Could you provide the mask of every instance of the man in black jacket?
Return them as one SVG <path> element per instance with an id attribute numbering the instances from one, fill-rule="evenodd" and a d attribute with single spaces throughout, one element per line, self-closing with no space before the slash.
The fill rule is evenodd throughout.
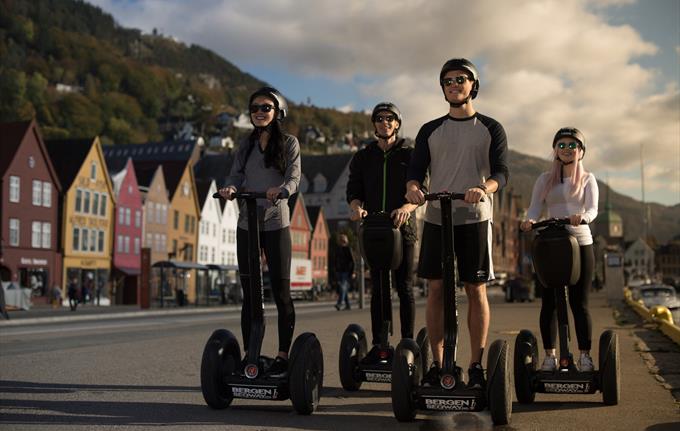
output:
<path id="1" fill-rule="evenodd" d="M 415 306 L 412 288 L 414 247 L 416 236 L 415 218 L 411 215 L 417 206 L 407 202 L 405 198 L 407 171 L 411 156 L 412 148 L 405 146 L 403 139 L 398 139 L 397 134 L 402 122 L 400 110 L 393 103 L 383 102 L 375 106 L 372 113 L 372 119 L 377 139 L 355 154 L 350 164 L 349 180 L 347 186 L 347 199 L 351 208 L 350 220 L 359 221 L 369 213 L 386 212 L 390 214 L 396 227 L 400 229 L 402 234 L 402 263 L 392 276 L 400 301 L 401 338 L 413 338 Z M 373 348 L 362 361 L 366 364 L 373 364 L 380 360 L 379 353 L 380 336 L 382 324 L 380 310 L 380 285 L 374 281 L 380 280 L 379 271 L 371 269 L 371 279 L 373 283 L 371 302 L 372 340 Z"/>

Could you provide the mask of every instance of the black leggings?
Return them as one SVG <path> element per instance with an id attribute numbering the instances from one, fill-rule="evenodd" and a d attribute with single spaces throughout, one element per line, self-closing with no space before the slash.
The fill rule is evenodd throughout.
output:
<path id="1" fill-rule="evenodd" d="M 594 266 L 594 257 L 593 244 L 580 246 L 581 272 L 578 282 L 568 288 L 568 294 L 569 304 L 573 315 L 579 350 L 590 350 L 592 341 L 592 328 L 591 319 L 588 309 L 588 294 L 591 288 Z M 556 304 L 555 289 L 543 287 L 542 305 L 540 315 L 540 328 L 544 349 L 554 349 L 557 336 Z"/>
<path id="2" fill-rule="evenodd" d="M 402 263 L 392 274 L 393 285 L 398 293 L 400 304 L 400 314 L 401 338 L 413 338 L 415 310 L 415 303 L 413 294 L 412 283 L 414 272 L 414 268 L 413 261 L 415 248 L 413 243 L 403 242 L 403 246 L 402 250 L 403 256 Z M 382 324 L 380 311 L 381 309 L 379 276 L 381 272 L 371 270 L 371 277 L 373 288 L 371 300 L 371 322 L 372 328 L 373 344 L 380 344 L 380 339 Z"/>
<path id="3" fill-rule="evenodd" d="M 270 276 L 272 292 L 278 311 L 278 325 L 279 351 L 286 352 L 290 349 L 295 323 L 295 312 L 290 292 L 291 238 L 290 231 L 288 227 L 275 231 L 260 231 L 260 245 L 264 250 Z M 241 326 L 244 345 L 244 349 L 247 349 L 249 343 L 251 324 L 249 311 L 250 307 L 249 280 L 247 276 L 241 276 L 241 282 L 243 293 L 243 303 L 241 313 Z M 240 274 L 249 274 L 248 253 L 248 231 L 237 228 L 237 255 Z"/>

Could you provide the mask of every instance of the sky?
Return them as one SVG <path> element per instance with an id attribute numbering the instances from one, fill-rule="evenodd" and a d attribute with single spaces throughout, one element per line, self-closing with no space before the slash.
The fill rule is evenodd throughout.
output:
<path id="1" fill-rule="evenodd" d="M 480 70 L 480 91 L 473 104 L 476 110 L 499 121 L 507 132 L 509 149 L 549 160 L 553 134 L 562 126 L 575 126 L 585 133 L 587 150 L 584 166 L 619 192 L 641 199 L 641 159 L 644 165 L 645 201 L 673 205 L 680 203 L 680 0 L 479 0 L 472 2 L 465 0 L 194 0 L 88 0 L 112 15 L 119 24 L 149 33 L 154 29 L 188 44 L 198 44 L 214 51 L 238 67 L 280 89 L 290 100 L 343 110 L 366 111 L 382 100 L 396 102 L 404 116 L 402 135 L 414 138 L 422 124 L 449 111 L 438 83 L 439 70 L 447 59 L 462 56 L 473 61 Z"/>

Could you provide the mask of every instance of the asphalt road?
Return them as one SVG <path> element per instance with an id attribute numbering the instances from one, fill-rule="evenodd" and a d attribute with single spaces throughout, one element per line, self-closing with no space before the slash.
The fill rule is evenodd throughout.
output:
<path id="1" fill-rule="evenodd" d="M 346 430 L 384 429 L 389 430 L 484 430 L 493 428 L 489 412 L 419 414 L 415 422 L 403 424 L 396 421 L 392 414 L 389 385 L 364 383 L 360 391 L 350 394 L 341 388 L 337 369 L 339 340 L 348 323 L 359 323 L 365 328 L 370 328 L 368 310 L 336 311 L 330 303 L 298 304 L 296 333 L 314 331 L 322 342 L 325 364 L 324 389 L 320 407 L 312 416 L 297 416 L 289 402 L 235 400 L 229 409 L 218 411 L 206 407 L 200 391 L 200 361 L 204 344 L 213 330 L 222 327 L 229 329 L 240 338 L 239 313 L 233 309 L 183 314 L 157 314 L 153 316 L 26 324 L 0 326 L 0 429 L 43 430 L 169 429 L 186 430 Z M 604 407 L 601 395 L 538 395 L 533 405 L 514 403 L 511 424 L 497 429 L 515 430 L 651 430 L 680 429 L 680 411 L 669 392 L 656 381 L 635 349 L 637 339 L 631 325 L 616 326 L 611 309 L 605 306 L 603 298 L 595 296 L 591 302 L 594 347 L 602 330 L 613 329 L 619 334 L 622 372 L 622 400 L 618 406 Z M 498 292 L 491 293 L 492 321 L 489 341 L 505 339 L 513 346 L 516 333 L 524 327 L 538 333 L 538 303 L 505 304 Z M 263 353 L 273 355 L 276 348 L 276 319 L 269 318 Z M 463 328 L 458 359 L 466 369 L 469 352 L 467 333 Z M 421 302 L 417 307 L 416 330 L 424 325 L 424 307 Z M 466 322 L 466 306 L 462 305 L 460 320 Z"/>

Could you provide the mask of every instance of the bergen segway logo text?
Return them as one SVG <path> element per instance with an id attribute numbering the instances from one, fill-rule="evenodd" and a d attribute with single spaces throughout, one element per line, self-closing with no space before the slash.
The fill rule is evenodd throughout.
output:
<path id="1" fill-rule="evenodd" d="M 544 385 L 545 391 L 551 393 L 588 393 L 590 389 L 590 383 L 550 383 L 546 382 Z"/>
<path id="2" fill-rule="evenodd" d="M 269 399 L 273 400 L 278 398 L 278 393 L 276 389 L 268 388 L 254 388 L 246 387 L 232 386 L 231 388 L 234 397 L 238 398 L 261 399 Z"/>
<path id="3" fill-rule="evenodd" d="M 392 379 L 391 378 L 391 373 L 375 372 L 365 372 L 365 375 L 366 381 L 371 382 L 381 382 L 390 383 Z"/>
<path id="4" fill-rule="evenodd" d="M 439 399 L 425 398 L 425 408 L 429 410 L 436 410 L 459 411 L 465 411 L 474 410 L 476 405 L 476 401 L 474 398 L 456 399 Z"/>

